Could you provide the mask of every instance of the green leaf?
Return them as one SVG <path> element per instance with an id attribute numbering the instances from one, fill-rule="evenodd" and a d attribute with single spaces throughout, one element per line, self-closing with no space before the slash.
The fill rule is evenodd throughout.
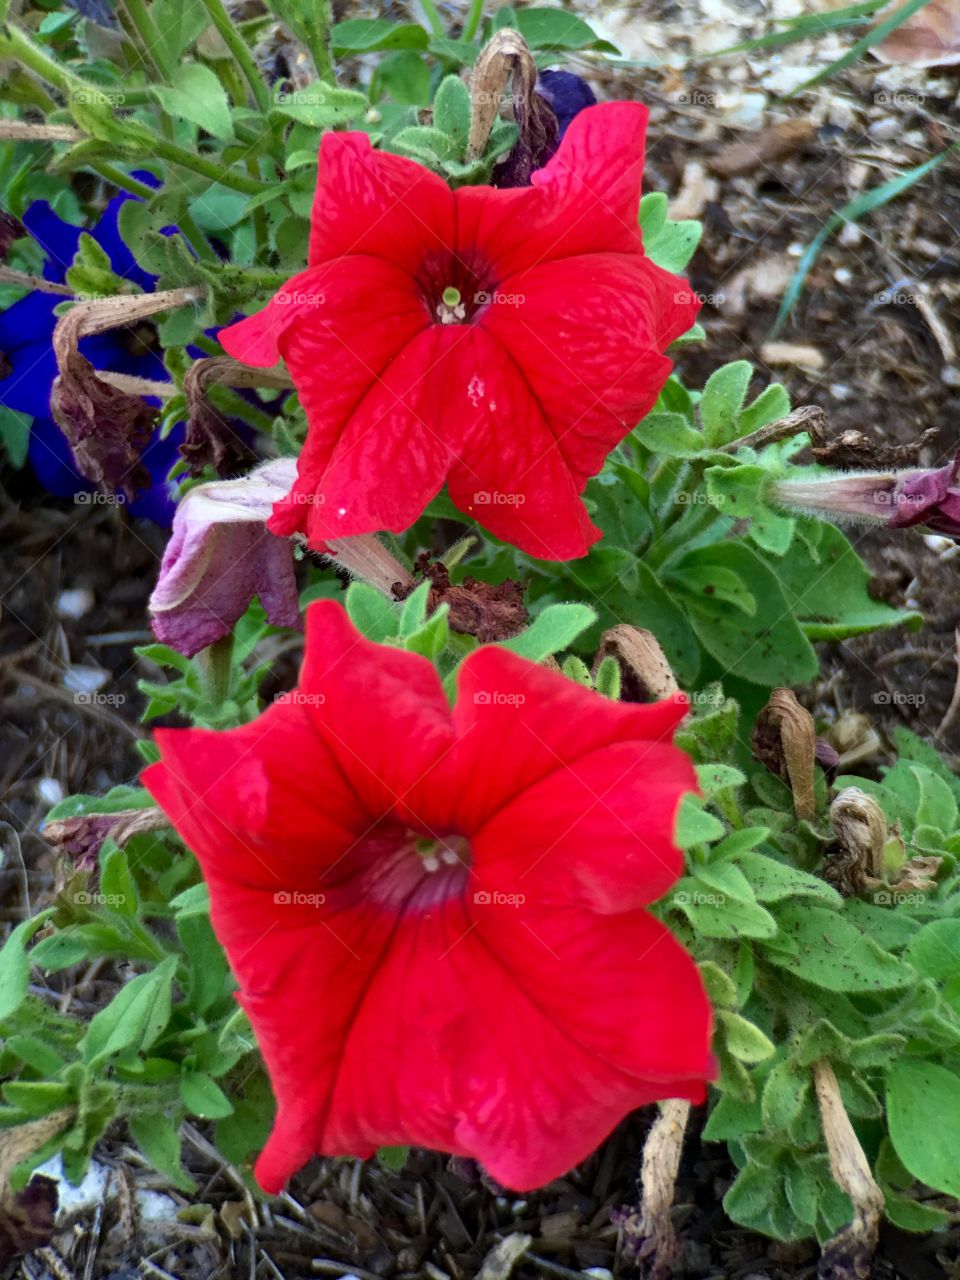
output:
<path id="1" fill-rule="evenodd" d="M 705 796 L 709 797 L 721 791 L 742 786 L 746 783 L 746 778 L 741 771 L 731 766 L 720 764 L 697 765 L 696 771 L 699 785 Z"/>
<path id="2" fill-rule="evenodd" d="M 339 57 L 346 55 L 392 49 L 426 49 L 428 41 L 428 32 L 418 24 L 399 24 L 383 19 L 356 18 L 336 23 L 332 26 L 331 39 L 334 56 Z"/>
<path id="3" fill-rule="evenodd" d="M 190 62 L 179 66 L 169 86 L 154 86 L 154 92 L 164 109 L 175 119 L 179 117 L 191 121 L 216 138 L 224 139 L 232 137 L 233 129 L 229 103 L 226 92 L 217 75 L 208 67 L 198 62 Z"/>
<path id="4" fill-rule="evenodd" d="M 732 980 L 718 964 L 708 960 L 700 962 L 699 967 L 702 979 L 711 1003 L 715 1006 L 734 1006 L 737 1002 L 737 989 L 735 984 Z"/>
<path id="5" fill-rule="evenodd" d="M 677 816 L 675 828 L 675 840 L 680 849 L 688 849 L 698 844 L 711 842 L 722 838 L 726 833 L 723 824 L 715 817 L 703 810 L 701 801 L 690 793 L 683 797 Z"/>
<path id="6" fill-rule="evenodd" d="M 736 438 L 738 420 L 745 401 L 747 390 L 753 374 L 753 368 L 749 361 L 742 360 L 729 363 L 716 370 L 709 378 L 704 387 L 699 407 L 700 418 L 705 437 L 711 447 L 716 447 L 727 443 Z"/>
<path id="7" fill-rule="evenodd" d="M 401 1172 L 406 1166 L 410 1152 L 409 1146 L 385 1146 L 380 1148 L 377 1153 L 378 1161 L 383 1167 L 391 1172 Z"/>
<path id="8" fill-rule="evenodd" d="M 170 905 L 178 915 L 188 915 L 195 914 L 208 915 L 210 907 L 209 888 L 205 882 L 201 882 L 183 891 L 170 900 Z"/>
<path id="9" fill-rule="evenodd" d="M 569 647 L 596 619 L 596 615 L 592 609 L 582 604 L 556 604 L 548 606 L 537 616 L 526 630 L 517 636 L 502 642 L 500 646 L 537 664 Z"/>
<path id="10" fill-rule="evenodd" d="M 732 571 L 718 566 L 700 567 L 694 565 L 685 567 L 682 571 L 669 572 L 665 574 L 676 586 L 698 598 L 705 597 L 709 600 L 721 601 L 732 605 L 751 617 L 756 615 L 757 603 L 753 594 L 746 588 L 741 577 Z"/>
<path id="11" fill-rule="evenodd" d="M 939 982 L 960 976 L 960 919 L 934 921 L 925 925 L 910 939 L 907 949 L 907 957 L 919 972 Z"/>
<path id="12" fill-rule="evenodd" d="M 17 1010 L 26 995 L 29 981 L 30 960 L 26 950 L 27 943 L 52 914 L 53 910 L 46 910 L 31 918 L 23 921 L 14 928 L 0 950 L 0 1021 L 6 1019 Z"/>
<path id="13" fill-rule="evenodd" d="M 189 1073 L 181 1076 L 179 1084 L 180 1097 L 188 1112 L 205 1119 L 217 1119 L 230 1115 L 233 1111 L 233 1105 L 216 1082 L 209 1076 L 203 1073 Z"/>
<path id="14" fill-rule="evenodd" d="M 917 613 L 896 609 L 873 598 L 868 590 L 872 576 L 843 533 L 833 525 L 824 524 L 816 562 L 802 539 L 795 539 L 788 552 L 777 566 L 777 576 L 790 608 L 810 640 L 841 640 L 880 628 L 907 624 L 912 630 L 921 625 L 922 617 Z"/>
<path id="15" fill-rule="evenodd" d="M 692 427 L 684 416 L 678 413 L 655 411 L 647 415 L 635 429 L 633 433 L 635 439 L 658 456 L 665 457 L 691 458 L 699 455 L 709 447 L 703 434 Z"/>
<path id="16" fill-rule="evenodd" d="M 440 162 L 456 160 L 460 157 L 455 143 L 447 134 L 432 126 L 411 126 L 396 133 L 389 141 L 389 150 L 418 159 L 434 167 Z"/>
<path id="17" fill-rule="evenodd" d="M 428 600 L 432 584 L 428 580 L 421 583 L 404 601 L 401 609 L 398 634 L 401 639 L 410 635 L 419 629 L 427 619 Z"/>
<path id="18" fill-rule="evenodd" d="M 672 221 L 668 220 L 656 236 L 644 240 L 646 255 L 658 266 L 672 273 L 679 273 L 685 268 L 695 252 L 703 233 L 703 223 L 692 220 Z M 690 288 L 678 280 L 678 287 L 687 292 Z"/>
<path id="19" fill-rule="evenodd" d="M 378 82 L 395 103 L 410 106 L 426 106 L 430 101 L 431 81 L 429 68 L 421 55 L 413 49 L 405 49 L 392 54 L 383 60 L 376 72 Z M 287 169 L 291 167 L 288 160 Z"/>
<path id="20" fill-rule="evenodd" d="M 165 1176 L 178 1189 L 188 1192 L 196 1190 L 196 1184 L 182 1167 L 180 1157 L 179 1123 L 175 1125 L 171 1118 L 161 1113 L 137 1111 L 131 1114 L 128 1119 L 131 1136 L 157 1171 Z"/>
<path id="21" fill-rule="evenodd" d="M 738 437 L 748 435 L 763 427 L 788 415 L 790 411 L 790 397 L 785 387 L 779 383 L 771 383 L 756 397 L 750 405 L 742 410 L 738 423 Z"/>
<path id="22" fill-rule="evenodd" d="M 32 423 L 33 419 L 28 415 L 0 404 L 0 442 L 12 467 L 19 470 L 26 462 Z"/>
<path id="23" fill-rule="evenodd" d="M 649 247 L 667 224 L 669 201 L 668 196 L 662 192 L 652 192 L 642 197 L 640 202 L 638 218 L 645 250 L 649 251 Z"/>
<path id="24" fill-rule="evenodd" d="M 465 83 L 457 75 L 451 74 L 444 78 L 435 94 L 433 116 L 434 126 L 451 139 L 454 145 L 456 157 L 462 158 L 465 150 L 470 127 L 472 110 L 470 92 Z"/>
<path id="25" fill-rule="evenodd" d="M 403 639 L 403 646 L 407 651 L 420 654 L 435 664 L 450 639 L 449 622 L 449 605 L 444 602 L 434 612 L 427 621 Z"/>
<path id="26" fill-rule="evenodd" d="M 939 1064 L 915 1058 L 902 1058 L 893 1064 L 888 1074 L 886 1098 L 890 1139 L 899 1158 L 913 1176 L 933 1189 L 960 1197 L 960 1078 Z"/>
<path id="27" fill-rule="evenodd" d="M 738 676 L 750 682 L 769 686 L 797 684 L 814 677 L 818 669 L 818 663 L 812 647 L 792 616 L 776 576 L 749 547 L 739 542 L 726 542 L 689 551 L 670 571 L 681 575 L 689 568 L 721 569 L 737 574 L 757 601 L 757 611 L 753 618 L 732 610 L 721 601 L 699 596 L 697 606 L 690 614 L 690 621 L 702 645 L 722 666 L 727 674 Z"/>
<path id="28" fill-rule="evenodd" d="M 568 11 L 557 8 L 520 8 L 514 11 L 518 28 L 531 49 L 541 49 L 557 51 L 596 48 L 609 52 L 617 52 L 614 46 L 600 39 L 588 24 Z"/>
<path id="29" fill-rule="evenodd" d="M 948 1211 L 933 1205 L 924 1204 L 884 1188 L 885 1214 L 891 1223 L 902 1230 L 925 1234 L 944 1229 L 951 1221 L 951 1215 Z"/>
<path id="30" fill-rule="evenodd" d="M 301 89 L 279 90 L 273 96 L 272 111 L 316 128 L 327 129 L 346 124 L 364 115 L 369 108 L 368 98 L 362 93 L 330 85 L 318 79 Z"/>
<path id="31" fill-rule="evenodd" d="M 795 955 L 786 955 L 769 948 L 766 955 L 770 962 L 815 985 L 836 992 L 862 992 L 890 990 L 908 985 L 914 979 L 911 970 L 881 948 L 873 940 L 836 912 L 816 905 L 787 901 L 777 910 L 777 921 L 784 938 L 798 948 Z"/>
<path id="32" fill-rule="evenodd" d="M 100 855 L 101 874 L 100 879 L 100 892 L 106 900 L 106 905 L 124 915 L 136 916 L 139 906 L 139 895 L 136 883 L 128 865 L 128 858 L 125 851 L 108 840 Z"/>
<path id="33" fill-rule="evenodd" d="M 788 1130 L 800 1114 L 810 1088 L 810 1078 L 807 1072 L 798 1070 L 789 1060 L 775 1063 L 767 1076 L 761 1097 L 762 1122 L 764 1127 L 772 1132 Z"/>
<path id="34" fill-rule="evenodd" d="M 356 581 L 351 583 L 346 592 L 345 605 L 350 620 L 366 639 L 380 643 L 397 636 L 399 627 L 399 617 L 396 605 L 367 583 Z"/>
<path id="35" fill-rule="evenodd" d="M 745 851 L 736 855 L 736 860 L 760 901 L 775 902 L 791 897 L 813 897 L 830 906 L 839 907 L 844 903 L 841 896 L 823 880 L 800 869 L 754 851 Z M 723 847 L 719 847 L 715 852 L 719 854 Z"/>
<path id="36" fill-rule="evenodd" d="M 724 1141 L 739 1138 L 744 1134 L 758 1131 L 762 1126 L 759 1100 L 755 1098 L 748 1102 L 737 1099 L 728 1094 L 722 1094 L 717 1100 L 711 1111 L 703 1132 L 703 1139 L 709 1142 Z"/>
<path id="37" fill-rule="evenodd" d="M 679 909 L 688 919 L 695 929 L 705 937 L 725 939 L 748 938 L 773 938 L 777 932 L 777 923 L 768 911 L 754 902 L 739 900 L 714 891 L 706 884 L 696 879 L 685 877 L 678 884 L 666 903 Z"/>
<path id="38" fill-rule="evenodd" d="M 761 466 L 745 464 L 731 467 L 711 467 L 705 473 L 708 495 L 715 506 L 725 514 L 737 519 L 746 518 L 750 520 L 748 532 L 751 539 L 762 549 L 778 556 L 783 555 L 791 545 L 795 527 L 794 519 L 773 511 L 764 500 L 764 493 L 768 480 L 768 472 Z"/>
<path id="39" fill-rule="evenodd" d="M 718 1026 L 723 1028 L 727 1048 L 741 1062 L 752 1064 L 762 1061 L 774 1055 L 776 1046 L 757 1026 L 741 1015 L 729 1010 L 719 1009 L 716 1013 Z"/>
<path id="40" fill-rule="evenodd" d="M 130 1048 L 139 1051 L 148 1050 L 165 1029 L 172 1010 L 171 989 L 177 966 L 177 957 L 169 956 L 151 971 L 140 975 L 127 983 L 106 1007 L 93 1016 L 81 1043 L 83 1059 L 88 1064 L 95 1065 L 111 1055 Z"/>

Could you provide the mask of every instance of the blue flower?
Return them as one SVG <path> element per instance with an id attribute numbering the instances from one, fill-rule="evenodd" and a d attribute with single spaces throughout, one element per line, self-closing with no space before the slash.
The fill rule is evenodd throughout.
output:
<path id="1" fill-rule="evenodd" d="M 68 442 L 51 416 L 49 404 L 52 384 L 58 372 L 52 341 L 61 295 L 37 290 L 26 295 L 1 314 L 0 318 L 0 405 L 33 417 L 28 456 L 38 480 L 55 496 L 64 498 L 93 491 L 91 484 L 77 471 Z M 82 339 L 79 350 L 96 368 L 164 382 L 169 379 L 160 354 L 134 331 L 121 330 Z M 185 432 L 181 423 L 163 441 L 155 431 L 141 456 L 153 483 L 129 504 L 130 513 L 166 525 L 171 524 L 177 488 L 166 477 L 179 456 L 178 449 Z M 21 219 L 31 235 L 45 252 L 44 279 L 61 284 L 76 254 L 83 229 L 61 220 L 46 201 L 35 201 Z M 123 202 L 134 197 L 124 193 L 111 200 L 97 224 L 88 232 L 108 255 L 114 273 L 151 292 L 157 278 L 141 269 L 119 234 L 118 215 Z M 158 185 L 152 175 L 140 173 L 136 176 L 152 185 Z"/>

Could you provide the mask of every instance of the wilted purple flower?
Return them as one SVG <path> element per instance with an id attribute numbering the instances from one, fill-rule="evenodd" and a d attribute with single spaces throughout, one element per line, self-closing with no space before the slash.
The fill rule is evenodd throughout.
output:
<path id="1" fill-rule="evenodd" d="M 172 535 L 162 561 L 159 578 L 149 602 L 153 628 L 159 640 L 189 657 L 230 633 L 254 596 L 258 596 L 272 625 L 299 626 L 300 618 L 292 542 L 269 532 L 265 524 L 275 502 L 289 492 L 296 477 L 296 460 L 280 459 L 263 464 L 242 479 L 201 484 L 188 492 L 175 511 Z"/>
<path id="2" fill-rule="evenodd" d="M 939 533 L 954 537 L 960 536 L 960 488 L 957 484 L 960 453 L 950 462 L 942 468 L 901 474 L 898 479 L 895 509 L 887 522 L 890 527 L 904 527 L 921 524 Z"/>
<path id="3" fill-rule="evenodd" d="M 777 505 L 835 519 L 845 517 L 879 523 L 895 528 L 921 525 L 946 536 L 960 538 L 960 485 L 958 481 L 959 455 L 941 468 L 880 473 L 827 474 L 820 478 L 778 482 L 771 486 L 767 497 Z"/>

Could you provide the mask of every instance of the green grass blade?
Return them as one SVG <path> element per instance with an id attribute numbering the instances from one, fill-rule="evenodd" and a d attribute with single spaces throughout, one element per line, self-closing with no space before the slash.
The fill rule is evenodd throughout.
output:
<path id="1" fill-rule="evenodd" d="M 782 100 L 810 90 L 834 74 L 844 69 L 901 25 L 930 0 L 907 0 L 906 4 L 875 27 L 853 45 L 846 53 L 812 77 L 794 89 L 783 95 Z"/>
<path id="2" fill-rule="evenodd" d="M 786 26 L 786 30 L 770 32 L 763 36 L 742 41 L 732 46 L 691 57 L 690 62 L 709 61 L 718 57 L 768 48 L 777 48 L 852 26 L 862 26 L 873 13 L 885 6 L 888 0 L 867 0 L 828 13 L 801 15 L 795 18 L 774 20 Z"/>
<path id="3" fill-rule="evenodd" d="M 802 292 L 808 275 L 828 238 L 848 222 L 857 222 L 863 217 L 896 198 L 923 178 L 960 146 L 960 140 L 928 160 L 886 182 L 859 195 L 831 216 L 804 251 L 782 300 L 770 337 L 775 338 L 782 330 Z"/>

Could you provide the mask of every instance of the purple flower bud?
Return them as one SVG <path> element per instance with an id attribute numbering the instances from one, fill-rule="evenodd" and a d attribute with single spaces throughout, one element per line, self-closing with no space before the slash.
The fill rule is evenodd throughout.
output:
<path id="1" fill-rule="evenodd" d="M 960 453 L 943 468 L 900 474 L 896 490 L 896 506 L 887 523 L 891 527 L 899 528 L 922 524 L 936 532 L 953 537 L 960 537 L 960 487 L 957 483 Z"/>
<path id="2" fill-rule="evenodd" d="M 881 473 L 826 474 L 822 477 L 778 482 L 771 486 L 768 497 L 773 503 L 789 510 L 800 510 L 829 519 L 850 519 L 884 524 L 893 529 L 921 525 L 946 536 L 960 538 L 960 485 L 958 481 L 959 455 L 942 468 Z"/>
<path id="3" fill-rule="evenodd" d="M 175 511 L 172 536 L 162 560 L 159 578 L 149 603 L 153 628 L 159 640 L 189 657 L 230 633 L 254 596 L 258 596 L 272 625 L 300 626 L 300 615 L 292 543 L 267 531 L 266 522 L 276 501 L 290 492 L 297 474 L 294 459 L 278 459 L 262 465 L 242 479 L 201 484 L 188 492 Z"/>

